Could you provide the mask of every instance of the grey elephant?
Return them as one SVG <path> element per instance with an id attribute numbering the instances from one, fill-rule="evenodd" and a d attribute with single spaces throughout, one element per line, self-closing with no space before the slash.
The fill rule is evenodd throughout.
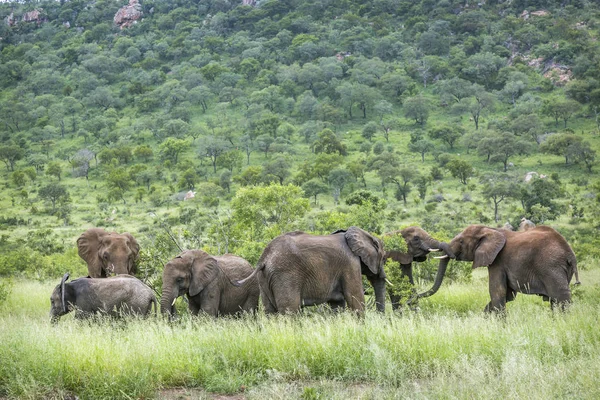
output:
<path id="1" fill-rule="evenodd" d="M 51 307 L 50 314 L 52 322 L 57 322 L 61 316 L 75 310 L 75 317 L 79 319 L 86 318 L 99 314 L 115 317 L 127 315 L 148 316 L 153 306 L 156 314 L 157 306 L 157 301 L 153 290 L 137 278 L 129 275 L 121 275 L 105 278 L 80 278 L 67 283 L 70 274 L 65 273 L 60 284 L 56 286 L 51 296 Z"/>
<path id="2" fill-rule="evenodd" d="M 514 300 L 518 292 L 543 296 L 544 300 L 550 300 L 553 309 L 559 303 L 562 308 L 571 301 L 571 292 L 569 284 L 574 274 L 576 278 L 576 284 L 580 284 L 578 276 L 576 256 L 563 236 L 551 227 L 545 226 L 538 226 L 525 231 L 515 232 L 492 228 L 481 225 L 471 225 L 453 238 L 449 245 L 453 254 L 442 256 L 434 284 L 429 291 L 419 294 L 418 297 L 427 297 L 435 293 L 440 287 L 450 258 L 455 257 L 457 261 L 473 261 L 473 268 L 488 267 L 490 301 L 485 308 L 485 312 L 504 312 L 507 302 Z"/>
<path id="3" fill-rule="evenodd" d="M 243 287 L 234 286 L 232 281 L 241 279 L 252 273 L 253 268 L 244 258 L 230 254 L 226 254 L 222 256 L 213 256 L 201 250 L 189 250 L 181 253 L 166 264 L 163 273 L 163 284 L 161 302 L 161 312 L 172 317 L 176 314 L 174 303 L 179 296 L 187 295 L 189 310 L 193 315 L 197 315 L 201 312 L 214 316 L 235 314 L 242 312 L 253 312 L 257 311 L 260 292 L 256 278 Z"/>
<path id="4" fill-rule="evenodd" d="M 390 259 L 399 263 L 401 270 L 401 276 L 406 276 L 410 284 L 414 286 L 413 269 L 413 261 L 418 262 L 422 262 L 426 260 L 429 253 L 442 250 L 447 254 L 453 255 L 448 244 L 433 238 L 422 228 L 415 226 L 411 226 L 400 230 L 387 233 L 384 236 L 396 235 L 401 234 L 407 246 L 407 252 L 386 249 L 385 254 L 385 261 Z M 393 289 L 388 286 L 388 292 L 394 310 L 398 309 L 401 303 L 401 296 L 394 294 Z"/>
<path id="5" fill-rule="evenodd" d="M 377 309 L 383 312 L 385 308 L 385 274 L 383 266 L 384 250 L 382 241 L 357 227 L 351 227 L 346 230 L 337 231 L 329 235 L 313 235 L 298 231 L 286 233 L 275 238 L 267 245 L 258 262 L 257 267 L 251 275 L 237 284 L 244 285 L 246 281 L 258 277 L 262 301 L 266 313 L 279 313 L 298 312 L 302 307 L 327 303 L 334 308 L 348 307 L 361 315 L 364 311 L 364 293 L 362 281 L 363 273 L 374 287 Z"/>
<path id="6" fill-rule="evenodd" d="M 101 228 L 90 228 L 83 233 L 77 240 L 78 254 L 87 264 L 89 277 L 94 278 L 106 277 L 115 274 L 125 274 L 134 275 L 136 263 L 139 253 L 139 246 L 137 241 L 131 234 L 127 233 L 120 234 L 116 232 L 108 232 Z"/>

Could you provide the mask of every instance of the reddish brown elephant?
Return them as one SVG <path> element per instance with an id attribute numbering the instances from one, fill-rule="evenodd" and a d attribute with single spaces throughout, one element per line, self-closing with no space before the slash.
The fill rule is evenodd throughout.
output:
<path id="1" fill-rule="evenodd" d="M 478 225 L 471 225 L 450 241 L 450 248 L 458 261 L 473 261 L 473 268 L 488 267 L 490 301 L 485 308 L 486 312 L 505 312 L 506 302 L 514 300 L 518 292 L 543 296 L 544 300 L 550 300 L 552 308 L 558 304 L 562 307 L 571 302 L 570 282 L 574 274 L 579 285 L 576 256 L 563 236 L 554 229 L 547 226 L 538 226 L 525 231 L 515 232 Z M 435 282 L 432 288 L 417 297 L 429 297 L 440 288 L 450 257 L 446 256 L 440 262 Z"/>
<path id="2" fill-rule="evenodd" d="M 116 232 L 108 232 L 101 228 L 90 228 L 82 234 L 77 240 L 78 254 L 87 263 L 89 277 L 94 278 L 105 277 L 116 274 L 125 274 L 134 275 L 140 248 L 137 241 L 131 234 L 127 233 L 120 234 Z"/>

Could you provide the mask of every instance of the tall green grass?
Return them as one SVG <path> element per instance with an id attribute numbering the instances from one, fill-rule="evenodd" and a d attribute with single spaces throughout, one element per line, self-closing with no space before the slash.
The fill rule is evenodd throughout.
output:
<path id="1" fill-rule="evenodd" d="M 486 316 L 481 312 L 488 300 L 481 276 L 469 284 L 446 286 L 436 295 L 420 303 L 420 311 L 381 315 L 370 310 L 363 319 L 348 313 L 334 314 L 311 311 L 302 315 L 277 317 L 249 316 L 235 319 L 189 318 L 170 324 L 159 318 L 121 322 L 92 323 L 77 321 L 68 315 L 53 327 L 48 321 L 49 299 L 54 284 L 16 282 L 10 297 L 0 310 L 0 395 L 15 398 L 62 398 L 72 394 L 84 398 L 157 398 L 166 388 L 199 387 L 209 392 L 236 393 L 245 388 L 245 395 L 250 398 L 529 398 L 600 398 L 600 334 L 597 317 L 600 311 L 599 272 L 593 271 L 586 287 L 578 290 L 574 304 L 567 313 L 551 313 L 548 304 L 533 296 L 520 296 L 509 305 L 506 318 Z"/>

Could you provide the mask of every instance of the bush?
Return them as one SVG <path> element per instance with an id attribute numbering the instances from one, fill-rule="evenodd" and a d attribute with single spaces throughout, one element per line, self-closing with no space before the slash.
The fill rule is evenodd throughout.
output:
<path id="1" fill-rule="evenodd" d="M 4 279 L 0 281 L 0 307 L 1 307 L 8 297 L 10 295 L 12 287 L 12 282 L 8 280 Z"/>

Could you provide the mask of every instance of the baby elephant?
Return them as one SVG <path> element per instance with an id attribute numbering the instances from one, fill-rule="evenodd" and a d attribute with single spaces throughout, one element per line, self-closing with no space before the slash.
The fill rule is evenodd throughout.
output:
<path id="1" fill-rule="evenodd" d="M 51 296 L 51 309 L 50 314 L 52 322 L 57 322 L 59 318 L 72 310 L 76 311 L 75 317 L 80 319 L 89 317 L 98 313 L 114 317 L 126 315 L 148 316 L 154 303 L 155 314 L 157 307 L 157 301 L 153 290 L 137 278 L 129 275 L 121 275 L 105 278 L 80 278 L 68 283 L 69 274 L 67 272 L 63 277 L 60 284 L 56 286 Z"/>

